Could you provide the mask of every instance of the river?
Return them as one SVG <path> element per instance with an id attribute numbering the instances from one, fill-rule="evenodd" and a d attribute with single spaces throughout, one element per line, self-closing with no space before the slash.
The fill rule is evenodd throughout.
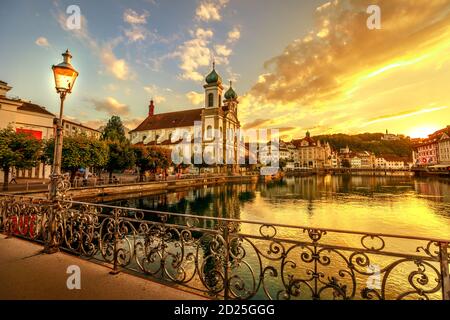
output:
<path id="1" fill-rule="evenodd" d="M 108 204 L 181 213 L 187 213 L 204 216 L 223 217 L 303 226 L 402 235 L 450 239 L 450 181 L 446 179 L 398 177 L 340 176 L 288 177 L 280 182 L 215 186 L 141 198 L 115 201 Z"/>
<path id="2" fill-rule="evenodd" d="M 215 217 L 260 221 L 266 224 L 275 223 L 311 227 L 440 239 L 450 239 L 450 180 L 426 178 L 365 176 L 314 176 L 286 178 L 280 182 L 245 184 L 231 184 L 193 189 L 164 194 L 110 202 L 108 204 L 145 209 Z M 295 298 L 310 299 L 312 294 L 330 300 L 336 292 L 330 291 L 329 281 L 336 281 L 346 291 L 345 295 L 360 299 L 370 275 L 372 266 L 381 270 L 380 287 L 376 287 L 386 300 L 402 297 L 417 299 L 424 298 L 420 292 L 432 299 L 441 299 L 439 285 L 438 262 L 423 265 L 415 258 L 409 258 L 423 253 L 428 241 L 384 237 L 372 238 L 329 232 L 320 240 L 329 245 L 357 248 L 378 248 L 363 254 L 352 255 L 353 250 L 323 250 L 313 253 L 318 249 L 313 245 L 292 245 L 287 242 L 272 243 L 268 238 L 245 242 L 241 252 L 245 252 L 245 263 L 235 267 L 234 271 L 250 289 L 263 272 L 264 265 L 277 269 L 277 276 L 264 275 L 266 288 L 272 298 L 284 290 L 287 279 L 309 279 L 299 283 L 299 295 Z M 299 241 L 311 241 L 305 233 L 300 230 L 277 227 L 277 237 Z M 257 225 L 242 224 L 240 232 L 247 235 L 259 235 L 261 231 Z M 256 290 L 255 298 L 267 298 L 261 287 Z M 214 270 L 218 265 L 202 265 L 201 270 Z M 173 245 L 167 250 L 183 255 L 179 248 Z M 210 251 L 205 250 L 198 261 L 205 260 Z M 286 253 L 286 259 L 292 261 L 287 265 L 283 264 L 284 259 L 282 253 Z M 194 286 L 202 287 L 198 280 Z M 389 257 L 388 252 L 396 252 Z"/>

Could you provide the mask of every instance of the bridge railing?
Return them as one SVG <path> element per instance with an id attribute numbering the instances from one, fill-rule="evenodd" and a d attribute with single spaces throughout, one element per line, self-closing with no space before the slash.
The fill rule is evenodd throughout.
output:
<path id="1" fill-rule="evenodd" d="M 72 201 L 61 201 L 55 204 L 47 200 L 22 196 L 0 195 L 0 228 L 3 233 L 40 242 L 47 246 L 53 241 L 59 249 L 110 264 L 113 272 L 126 271 L 139 273 L 166 284 L 182 287 L 218 299 L 450 299 L 449 254 L 450 249 L 448 240 L 316 228 L 164 212 L 137 209 Z"/>

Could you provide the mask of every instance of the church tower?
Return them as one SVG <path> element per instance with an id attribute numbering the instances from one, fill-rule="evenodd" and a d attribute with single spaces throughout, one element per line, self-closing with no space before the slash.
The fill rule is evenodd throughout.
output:
<path id="1" fill-rule="evenodd" d="M 213 157 L 215 163 L 219 165 L 215 169 L 220 171 L 220 165 L 223 161 L 223 152 L 219 147 L 223 138 L 222 131 L 223 133 L 223 121 L 222 98 L 223 87 L 222 83 L 222 79 L 215 69 L 215 63 L 213 63 L 213 70 L 206 76 L 204 88 L 205 90 L 205 105 L 202 114 L 202 129 L 204 157 Z M 216 133 L 220 133 L 219 137 Z"/>
<path id="2" fill-rule="evenodd" d="M 213 63 L 213 69 L 209 75 L 205 78 L 206 84 L 204 85 L 205 93 L 205 108 L 220 108 L 222 105 L 222 94 L 223 90 L 222 81 L 221 77 L 218 74 L 215 69 L 215 63 Z"/>
<path id="3" fill-rule="evenodd" d="M 226 92 L 224 96 L 225 99 L 223 109 L 224 115 L 223 113 L 224 128 L 231 130 L 236 133 L 239 128 L 240 130 L 240 123 L 238 119 L 237 109 L 238 105 L 238 96 L 233 88 L 232 82 L 230 80 L 230 87 Z M 228 151 L 228 157 L 234 158 L 232 168 L 233 172 L 237 172 L 238 168 L 237 162 L 238 158 L 238 149 L 239 143 L 238 138 L 235 136 L 230 139 L 230 137 L 226 137 L 224 144 Z M 228 132 L 224 132 L 225 136 Z M 227 157 L 226 153 L 224 157 Z"/>
<path id="4" fill-rule="evenodd" d="M 237 106 L 239 102 L 238 101 L 238 97 L 232 86 L 232 81 L 230 81 L 230 87 L 227 91 L 224 96 L 225 100 L 225 104 L 223 108 L 225 112 L 229 112 L 236 116 L 236 120 L 237 118 Z"/>

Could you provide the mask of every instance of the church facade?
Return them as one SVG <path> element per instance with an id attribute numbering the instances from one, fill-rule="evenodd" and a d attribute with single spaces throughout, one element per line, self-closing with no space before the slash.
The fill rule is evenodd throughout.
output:
<path id="1" fill-rule="evenodd" d="M 214 65 L 212 70 L 205 79 L 204 90 L 204 107 L 197 109 L 191 109 L 177 112 L 159 113 L 155 113 L 155 106 L 153 101 L 150 102 L 148 116 L 139 126 L 130 132 L 130 136 L 132 144 L 141 144 L 151 146 L 159 146 L 173 150 L 180 146 L 181 139 L 175 138 L 180 136 L 179 132 L 189 133 L 191 138 L 192 150 L 194 150 L 194 137 L 200 134 L 201 129 L 201 144 L 203 157 L 205 157 L 206 150 L 216 150 L 213 156 L 217 165 L 227 165 L 226 159 L 232 159 L 233 165 L 229 164 L 229 168 L 236 170 L 237 159 L 238 155 L 238 140 L 235 135 L 230 135 L 230 132 L 236 132 L 240 127 L 240 123 L 238 117 L 238 97 L 230 81 L 230 86 L 225 94 L 222 79 L 216 71 Z"/>

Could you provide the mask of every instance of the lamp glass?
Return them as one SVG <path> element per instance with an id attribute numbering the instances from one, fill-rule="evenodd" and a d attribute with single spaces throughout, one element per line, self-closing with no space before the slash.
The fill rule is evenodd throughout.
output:
<path id="1" fill-rule="evenodd" d="M 70 93 L 73 88 L 76 79 L 79 73 L 74 70 L 74 69 L 64 66 L 56 65 L 58 66 L 53 66 L 53 70 L 55 81 L 55 85 L 57 92 L 66 92 Z"/>

